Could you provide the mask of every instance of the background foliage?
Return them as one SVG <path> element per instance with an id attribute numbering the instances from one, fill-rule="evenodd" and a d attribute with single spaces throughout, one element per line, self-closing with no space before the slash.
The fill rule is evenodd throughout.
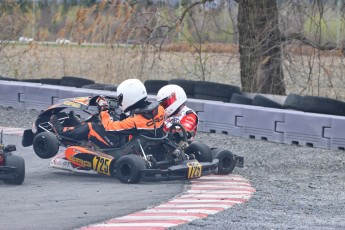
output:
<path id="1" fill-rule="evenodd" d="M 193 1 L 97 1 L 93 0 L 83 1 L 72 0 L 14 1 L 5 0 L 0 3 L 0 29 L 0 75 L 15 78 L 23 78 L 60 77 L 66 75 L 80 76 L 103 82 L 116 84 L 128 77 L 137 77 L 143 79 L 164 79 L 179 78 L 223 82 L 240 86 L 237 20 L 238 5 L 233 1 L 218 1 L 196 5 L 181 18 L 184 11 Z M 335 0 L 331 1 L 307 0 L 289 1 L 278 1 L 279 13 L 279 27 L 284 37 L 297 33 L 304 36 L 312 45 L 304 43 L 302 39 L 288 40 L 282 44 L 283 52 L 282 59 L 287 92 L 334 97 L 340 99 L 345 98 L 342 91 L 344 84 L 344 56 L 342 50 L 345 38 L 344 2 Z M 46 45 L 47 42 L 54 42 L 58 39 L 67 39 L 71 44 Z M 34 38 L 32 43 L 18 43 L 21 37 Z M 328 44 L 331 49 L 326 49 Z"/>

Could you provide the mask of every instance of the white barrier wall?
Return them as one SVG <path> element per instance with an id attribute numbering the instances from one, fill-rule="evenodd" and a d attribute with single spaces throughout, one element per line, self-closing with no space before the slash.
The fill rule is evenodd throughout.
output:
<path id="1" fill-rule="evenodd" d="M 338 150 L 345 150 L 345 117 L 312 113 L 307 113 L 298 111 L 268 108 L 256 106 L 243 105 L 214 101 L 210 101 L 194 99 L 189 99 L 187 104 L 198 113 L 199 119 L 199 123 L 198 130 L 202 132 L 210 132 L 268 141 L 280 143 L 304 145 L 318 148 Z M 5 107 L 11 107 L 21 110 L 44 110 L 61 99 L 73 97 L 102 95 L 115 96 L 117 92 L 103 91 L 61 86 L 43 85 L 45 84 L 2 81 L 0 79 L 0 106 Z M 155 100 L 155 96 L 149 96 L 149 100 Z"/>

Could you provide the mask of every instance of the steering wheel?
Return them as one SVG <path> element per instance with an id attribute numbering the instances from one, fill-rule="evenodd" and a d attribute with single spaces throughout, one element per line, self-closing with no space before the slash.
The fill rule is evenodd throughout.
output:
<path id="1" fill-rule="evenodd" d="M 169 131 L 169 135 L 172 139 L 174 141 L 177 143 L 181 142 L 179 141 L 187 142 L 187 131 L 186 133 L 184 126 L 179 123 L 174 123 L 170 126 Z"/>

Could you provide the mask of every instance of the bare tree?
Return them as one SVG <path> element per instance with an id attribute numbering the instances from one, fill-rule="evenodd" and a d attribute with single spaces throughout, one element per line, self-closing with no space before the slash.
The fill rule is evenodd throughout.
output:
<path id="1" fill-rule="evenodd" d="M 281 95 L 285 94 L 284 76 L 282 66 L 281 37 L 279 28 L 278 11 L 276 0 L 262 0 L 258 1 L 250 0 L 238 0 L 238 22 L 241 75 L 242 90 L 246 92 L 254 92 L 267 93 Z"/>

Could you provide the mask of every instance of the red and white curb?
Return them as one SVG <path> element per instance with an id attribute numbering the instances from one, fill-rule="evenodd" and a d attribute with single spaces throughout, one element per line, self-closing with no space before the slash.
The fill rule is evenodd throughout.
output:
<path id="1" fill-rule="evenodd" d="M 21 128 L 20 128 L 4 127 L 0 126 L 0 134 L 2 130 L 3 132 L 3 134 L 12 135 L 22 136 L 25 129 Z"/>
<path id="2" fill-rule="evenodd" d="M 228 209 L 237 204 L 243 203 L 249 200 L 256 191 L 250 184 L 248 180 L 239 175 L 232 174 L 228 175 L 211 175 L 192 180 L 188 191 L 167 202 L 151 208 L 124 216 L 111 219 L 101 223 L 94 224 L 81 228 L 81 230 L 161 230 L 187 223 L 196 219 L 200 219 Z M 25 129 L 2 127 L 0 125 L 0 133 L 2 129 L 4 134 L 22 136 Z"/>
<path id="3" fill-rule="evenodd" d="M 173 199 L 163 204 L 141 211 L 124 216 L 111 219 L 105 222 L 91 225 L 81 228 L 83 230 L 101 230 L 105 229 L 110 230 L 156 230 L 165 229 L 189 222 L 198 219 L 207 217 L 208 215 L 212 215 L 225 210 L 237 204 L 243 203 L 249 200 L 256 191 L 250 184 L 248 180 L 239 175 L 231 174 L 229 175 L 215 175 L 205 176 L 191 181 L 191 185 L 188 191 Z"/>

